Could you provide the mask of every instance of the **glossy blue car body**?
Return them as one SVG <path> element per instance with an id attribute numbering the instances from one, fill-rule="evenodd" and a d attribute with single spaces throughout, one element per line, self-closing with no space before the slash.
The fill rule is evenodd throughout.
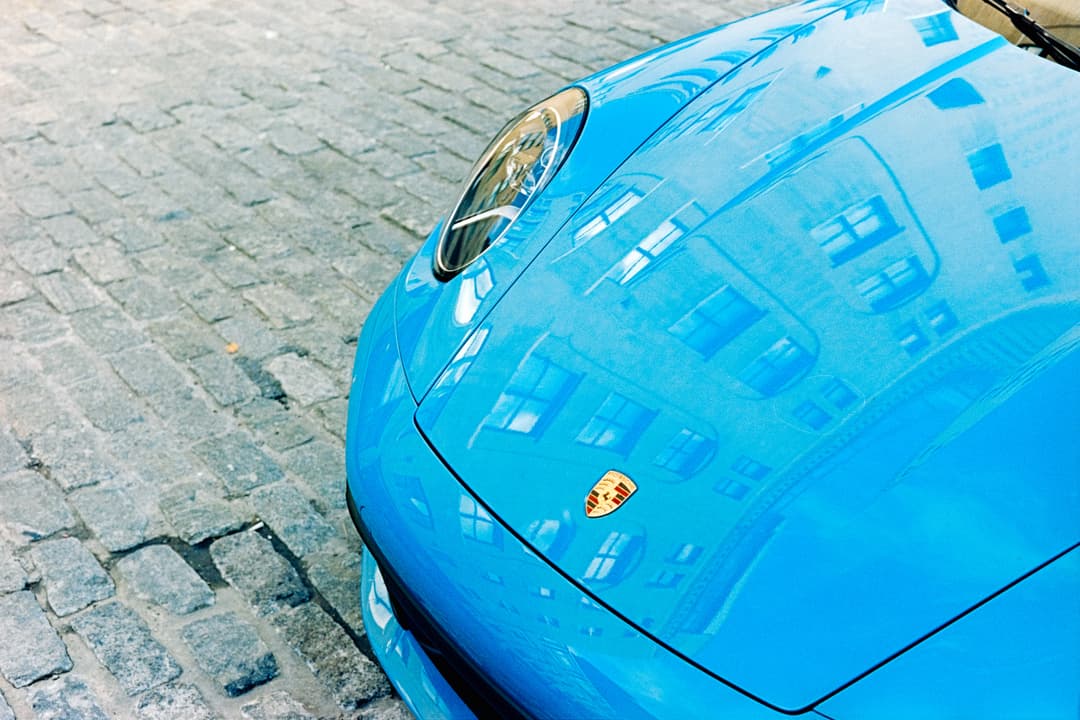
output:
<path id="1" fill-rule="evenodd" d="M 1023 52 L 934 0 L 858 1 L 791 5 L 665 47 L 580 82 L 590 101 L 586 123 L 566 163 L 499 242 L 448 283 L 431 274 L 438 228 L 373 309 L 358 346 L 350 403 L 347 451 L 350 503 L 367 545 L 361 600 L 373 649 L 403 697 L 421 717 L 524 716 L 541 718 L 827 717 L 1076 717 L 1080 706 L 1080 271 L 1080 140 L 1076 134 L 1080 75 Z M 587 519 L 583 502 L 593 484 L 612 468 L 635 478 L 639 491 L 611 516 Z"/>

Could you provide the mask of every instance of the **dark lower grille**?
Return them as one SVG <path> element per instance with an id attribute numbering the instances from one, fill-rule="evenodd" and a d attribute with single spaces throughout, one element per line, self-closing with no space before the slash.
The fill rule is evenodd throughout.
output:
<path id="1" fill-rule="evenodd" d="M 423 609 L 397 577 L 361 521 L 347 487 L 346 498 L 350 515 L 365 545 L 378 564 L 396 618 L 400 626 L 410 632 L 449 685 L 474 714 L 482 720 L 492 719 L 527 720 L 531 718 L 487 678 L 445 634 Z"/>

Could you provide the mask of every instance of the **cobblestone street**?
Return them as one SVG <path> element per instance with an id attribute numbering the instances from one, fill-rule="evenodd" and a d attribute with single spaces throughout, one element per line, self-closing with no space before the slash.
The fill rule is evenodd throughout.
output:
<path id="1" fill-rule="evenodd" d="M 357 334 L 372 303 L 452 200 L 458 184 L 487 141 L 513 113 L 583 75 L 666 41 L 778 4 L 772 0 L 630 0 L 605 3 L 353 0 L 173 0 L 0 0 L 0 589 L 0 718 L 405 718 L 407 712 L 372 659 L 358 610 L 359 540 L 345 510 L 343 447 L 347 390 Z"/>

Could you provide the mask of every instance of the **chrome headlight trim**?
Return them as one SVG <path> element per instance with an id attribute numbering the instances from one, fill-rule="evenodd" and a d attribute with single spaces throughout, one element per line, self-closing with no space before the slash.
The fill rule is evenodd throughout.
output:
<path id="1" fill-rule="evenodd" d="M 575 86 L 566 89 L 529 108 L 508 123 L 487 147 L 471 170 L 452 211 L 443 224 L 434 255 L 433 271 L 437 280 L 446 281 L 458 274 L 503 238 L 515 220 L 550 181 L 571 150 L 583 126 L 589 99 L 583 89 Z"/>

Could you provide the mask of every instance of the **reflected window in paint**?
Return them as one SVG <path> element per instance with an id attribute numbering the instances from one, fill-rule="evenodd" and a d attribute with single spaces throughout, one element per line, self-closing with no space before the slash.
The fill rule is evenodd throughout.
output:
<path id="1" fill-rule="evenodd" d="M 484 424 L 487 427 L 535 436 L 541 435 L 555 415 L 565 403 L 576 384 L 577 377 L 542 356 L 529 355 L 512 377 L 507 387 L 501 394 Z"/>
<path id="2" fill-rule="evenodd" d="M 809 400 L 801 403 L 794 409 L 793 414 L 794 418 L 814 430 L 819 430 L 829 423 L 833 417 L 823 409 L 815 402 Z"/>
<path id="3" fill-rule="evenodd" d="M 703 117 L 704 125 L 703 131 L 715 135 L 720 133 L 766 89 L 770 86 L 771 82 L 762 83 L 747 89 L 721 111 L 714 115 L 712 110 Z"/>
<path id="4" fill-rule="evenodd" d="M 667 589 L 676 587 L 686 574 L 662 569 L 655 574 L 648 582 L 649 586 L 654 588 Z"/>
<path id="5" fill-rule="evenodd" d="M 605 539 L 587 567 L 583 576 L 584 580 L 614 582 L 621 578 L 621 562 L 631 560 L 640 542 L 640 537 L 626 533 L 612 531 Z"/>
<path id="6" fill-rule="evenodd" d="M 612 391 L 577 436 L 577 442 L 585 445 L 612 450 L 624 454 L 628 453 L 656 413 L 632 401 L 621 394 Z"/>
<path id="7" fill-rule="evenodd" d="M 472 334 L 455 356 L 439 381 L 439 386 L 452 386 L 460 382 L 478 354 L 489 334 L 490 328 L 484 327 Z"/>
<path id="8" fill-rule="evenodd" d="M 925 46 L 931 46 L 957 40 L 958 36 L 952 22 L 952 11 L 946 11 L 934 14 L 911 18 L 911 23 L 919 34 Z"/>
<path id="9" fill-rule="evenodd" d="M 395 475 L 393 482 L 397 488 L 408 500 L 408 506 L 412 512 L 408 515 L 412 520 L 425 527 L 432 527 L 432 521 L 427 499 L 419 477 L 404 475 Z"/>
<path id="10" fill-rule="evenodd" d="M 753 480 L 762 480 L 772 469 L 772 468 L 759 462 L 748 456 L 742 455 L 732 463 L 731 469 L 743 476 Z"/>
<path id="11" fill-rule="evenodd" d="M 905 351 L 910 355 L 916 355 L 929 346 L 930 342 L 916 321 L 910 321 L 901 325 L 897 330 L 895 334 L 898 341 Z"/>
<path id="12" fill-rule="evenodd" d="M 464 494 L 460 496 L 459 507 L 459 516 L 461 532 L 463 537 L 479 542 L 492 545 L 501 545 L 501 538 L 500 531 L 490 514 L 472 498 Z"/>
<path id="13" fill-rule="evenodd" d="M 968 155 L 967 159 L 972 176 L 980 190 L 986 189 L 1010 179 L 1012 175 L 1002 148 L 1001 144 L 994 144 L 982 148 Z"/>
<path id="14" fill-rule="evenodd" d="M 926 96 L 938 108 L 944 110 L 965 107 L 983 103 L 984 99 L 968 81 L 962 78 L 953 78 L 944 83 Z"/>
<path id="15" fill-rule="evenodd" d="M 930 307 L 925 313 L 930 326 L 939 336 L 948 333 L 957 327 L 958 320 L 946 301 L 942 301 Z"/>
<path id="16" fill-rule="evenodd" d="M 714 491 L 733 500 L 742 500 L 749 493 L 750 487 L 744 483 L 737 480 L 729 479 L 723 479 L 713 486 Z"/>
<path id="17" fill-rule="evenodd" d="M 630 188 L 617 197 L 603 210 L 594 216 L 575 232 L 574 237 L 575 244 L 591 239 L 627 213 L 643 199 L 644 195 L 635 188 Z"/>
<path id="18" fill-rule="evenodd" d="M 703 551 L 702 547 L 690 543 L 686 543 L 678 547 L 674 553 L 668 559 L 668 561 L 676 564 L 687 565 L 695 563 L 701 555 Z"/>
<path id="19" fill-rule="evenodd" d="M 902 260 L 891 263 L 875 274 L 862 280 L 856 284 L 856 290 L 868 303 L 875 312 L 883 312 L 900 304 L 922 291 L 929 283 L 929 277 L 918 257 L 912 255 Z"/>
<path id="20" fill-rule="evenodd" d="M 685 428 L 678 432 L 656 457 L 652 463 L 685 478 L 694 475 L 711 456 L 715 448 L 715 442 L 689 429 Z"/>
<path id="21" fill-rule="evenodd" d="M 1032 228 L 1025 207 L 1016 207 L 996 215 L 993 219 L 995 230 L 1000 242 L 1004 244 L 1031 232 Z"/>
<path id="22" fill-rule="evenodd" d="M 1014 262 L 1014 268 L 1020 279 L 1025 290 L 1032 291 L 1050 284 L 1049 278 L 1037 254 L 1032 254 L 1015 261 Z"/>
<path id="23" fill-rule="evenodd" d="M 814 356 L 791 337 L 784 337 L 776 342 L 760 356 L 744 368 L 738 378 L 746 385 L 764 396 L 774 395 L 800 376 L 814 361 Z"/>
<path id="24" fill-rule="evenodd" d="M 721 289 L 709 296 L 690 312 L 670 327 L 669 332 L 708 359 L 747 329 L 763 316 L 764 312 L 729 285 L 725 285 Z"/>
<path id="25" fill-rule="evenodd" d="M 837 267 L 861 255 L 870 249 L 897 235 L 901 230 L 881 196 L 876 196 L 850 206 L 834 218 L 810 230 L 811 235 L 829 258 L 833 267 Z"/>
<path id="26" fill-rule="evenodd" d="M 548 599 L 554 599 L 555 595 L 554 591 L 550 588 L 545 586 L 536 586 L 533 590 L 533 594 L 539 598 Z"/>
<path id="27" fill-rule="evenodd" d="M 461 326 L 471 322 L 484 298 L 488 295 L 494 285 L 494 280 L 489 262 L 485 258 L 481 258 L 461 273 L 458 289 L 458 295 L 453 314 L 455 322 Z"/>
<path id="28" fill-rule="evenodd" d="M 856 401 L 857 397 L 856 393 L 845 383 L 838 379 L 832 379 L 823 386 L 821 392 L 824 398 L 835 407 L 842 410 L 850 406 Z"/>
<path id="29" fill-rule="evenodd" d="M 685 233 L 685 228 L 674 221 L 668 219 L 648 235 L 632 250 L 625 256 L 611 269 L 609 276 L 621 285 L 627 284 L 658 259 L 660 255 Z"/>

